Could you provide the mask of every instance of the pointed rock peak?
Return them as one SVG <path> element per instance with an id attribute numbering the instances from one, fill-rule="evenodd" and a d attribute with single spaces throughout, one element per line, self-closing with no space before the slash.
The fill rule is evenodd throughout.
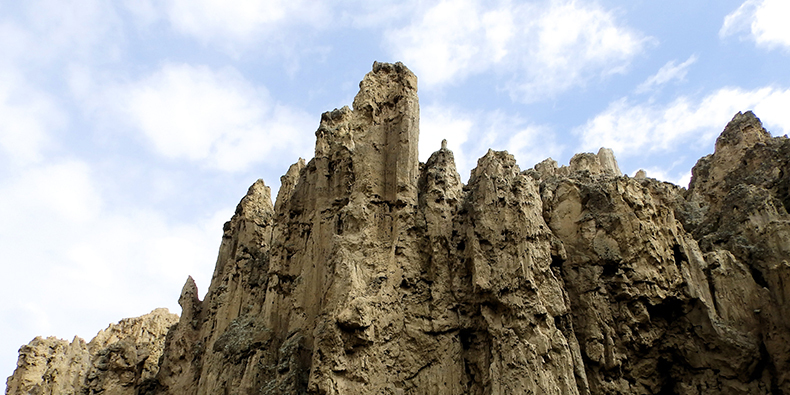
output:
<path id="1" fill-rule="evenodd" d="M 716 142 L 716 151 L 717 153 L 730 147 L 750 147 L 760 142 L 763 142 L 771 139 L 771 135 L 763 127 L 761 122 L 751 110 L 744 113 L 738 112 L 727 125 L 722 133 L 718 138 Z"/>
<path id="2" fill-rule="evenodd" d="M 391 64 L 375 62 L 371 72 L 366 75 L 360 84 L 360 90 L 354 100 L 352 111 L 347 107 L 322 114 L 320 127 L 316 133 L 315 163 L 319 170 L 331 174 L 332 194 L 338 193 L 344 195 L 356 191 L 390 202 L 412 203 L 416 201 L 419 172 L 418 146 L 419 132 L 419 101 L 417 95 L 417 78 L 401 63 Z"/>
<path id="3" fill-rule="evenodd" d="M 333 125 L 342 123 L 348 119 L 352 115 L 352 110 L 348 106 L 344 106 L 338 110 L 337 108 L 331 111 L 327 111 L 321 114 L 321 118 L 322 124 Z"/>
<path id="4" fill-rule="evenodd" d="M 478 160 L 477 168 L 473 169 L 469 183 L 470 185 L 475 183 L 476 180 L 484 175 L 491 176 L 514 175 L 521 172 L 520 171 L 514 156 L 505 151 L 496 151 L 489 149 L 487 153 Z"/>
<path id="5" fill-rule="evenodd" d="M 344 106 L 344 107 L 330 111 L 324 112 L 321 116 L 321 126 L 319 129 L 320 132 L 321 128 L 334 129 L 339 125 L 343 125 L 347 123 L 351 117 L 352 111 L 348 106 Z"/>
<path id="6" fill-rule="evenodd" d="M 442 166 L 451 165 L 454 170 L 455 168 L 454 155 L 452 151 L 447 148 L 446 144 L 446 140 L 442 140 L 442 145 L 440 149 L 432 153 L 428 160 L 426 162 L 426 167 Z"/>
<path id="7" fill-rule="evenodd" d="M 620 176 L 622 175 L 612 150 L 613 149 L 601 147 L 598 152 L 597 155 L 602 170 L 606 175 Z"/>
<path id="8" fill-rule="evenodd" d="M 269 198 L 271 193 L 269 187 L 265 185 L 265 183 L 262 179 L 258 179 L 249 187 L 246 196 L 252 196 L 254 197 L 267 195 Z"/>
<path id="9" fill-rule="evenodd" d="M 569 168 L 571 173 L 576 172 L 587 171 L 591 175 L 623 176 L 611 149 L 602 147 L 597 154 L 587 153 L 580 153 L 573 156 L 570 161 Z"/>
<path id="10" fill-rule="evenodd" d="M 116 342 L 133 334 L 137 336 L 136 341 L 144 343 L 155 338 L 163 338 L 167 332 L 168 328 L 179 321 L 178 315 L 170 313 L 168 309 L 164 308 L 157 308 L 147 314 L 141 316 L 122 319 L 115 324 L 111 324 L 106 328 L 101 331 L 87 344 L 92 353 L 99 350 L 107 347 Z"/>
<path id="11" fill-rule="evenodd" d="M 421 177 L 421 185 L 420 189 L 424 192 L 441 185 L 440 189 L 449 189 L 447 190 L 457 189 L 460 191 L 462 184 L 461 179 L 456 167 L 453 152 L 446 148 L 446 140 L 443 140 L 441 149 L 433 153 L 426 162 Z"/>
<path id="12" fill-rule="evenodd" d="M 293 182 L 297 181 L 301 171 L 306 165 L 306 163 L 304 159 L 300 157 L 297 162 L 291 165 L 287 171 L 285 175 L 281 176 L 280 181 L 281 179 L 281 191 L 284 184 L 288 182 Z"/>
<path id="13" fill-rule="evenodd" d="M 558 163 L 550 157 L 537 164 L 532 168 L 538 173 L 541 178 L 547 178 L 551 177 L 555 175 L 558 168 Z"/>
<path id="14" fill-rule="evenodd" d="M 236 211 L 236 215 L 240 216 L 244 216 L 248 218 L 257 218 L 264 214 L 273 214 L 273 206 L 271 200 L 271 191 L 270 187 L 266 186 L 262 179 L 259 179 L 250 186 L 247 193 L 237 206 Z"/>
<path id="15" fill-rule="evenodd" d="M 302 169 L 306 166 L 306 162 L 304 158 L 299 157 L 297 162 L 289 167 L 289 169 L 285 175 L 289 175 L 293 174 L 296 176 L 298 176 Z"/>
<path id="16" fill-rule="evenodd" d="M 432 153 L 428 160 L 426 161 L 425 166 L 426 170 L 430 170 L 433 168 L 438 168 L 444 171 L 448 171 L 451 169 L 453 173 L 457 174 L 453 151 L 447 148 L 447 140 L 443 138 L 440 149 Z"/>
<path id="17" fill-rule="evenodd" d="M 299 158 L 297 162 L 291 165 L 285 175 L 280 177 L 281 185 L 275 203 L 275 211 L 279 213 L 281 212 L 281 208 L 286 204 L 293 192 L 299 180 L 302 169 L 306 166 L 304 158 Z"/>
<path id="18" fill-rule="evenodd" d="M 368 73 L 360 83 L 360 90 L 353 102 L 354 111 L 359 111 L 372 117 L 381 111 L 381 105 L 385 103 L 396 103 L 403 97 L 412 97 L 416 99 L 417 87 L 417 78 L 406 66 L 399 62 L 394 64 L 386 63 L 374 62 L 372 71 Z"/>
<path id="19" fill-rule="evenodd" d="M 353 116 L 353 112 L 347 105 L 339 109 L 335 109 L 322 114 L 319 128 L 316 132 L 315 158 L 324 158 L 329 156 L 340 147 L 344 147 L 350 151 L 354 151 L 354 137 L 350 127 Z"/>
<path id="20" fill-rule="evenodd" d="M 576 172 L 587 171 L 594 175 L 601 173 L 600 164 L 597 155 L 590 153 L 576 153 L 571 159 L 569 163 L 569 167 L 572 172 Z"/>
<path id="21" fill-rule="evenodd" d="M 160 307 L 161 308 L 156 308 L 149 313 L 140 317 L 140 318 L 147 319 L 158 319 L 158 317 L 170 317 L 174 314 L 170 313 L 170 312 L 168 308 Z M 191 279 L 191 276 L 187 277 Z M 194 279 L 193 282 L 194 284 Z"/>
<path id="22" fill-rule="evenodd" d="M 195 282 L 192 276 L 189 276 L 182 288 L 181 294 L 178 301 L 179 304 L 182 308 L 183 314 L 187 314 L 187 311 L 191 311 L 195 304 L 200 303 L 198 296 L 198 290 Z"/>

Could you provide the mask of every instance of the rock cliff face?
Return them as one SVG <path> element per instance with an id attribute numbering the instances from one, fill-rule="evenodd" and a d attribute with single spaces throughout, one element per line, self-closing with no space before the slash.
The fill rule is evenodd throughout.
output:
<path id="1" fill-rule="evenodd" d="M 456 171 L 452 152 L 443 147 L 422 164 L 417 157 L 419 114 L 416 77 L 403 65 L 374 63 L 350 109 L 346 107 L 322 114 L 313 160 L 298 160 L 283 177 L 275 205 L 263 180 L 252 185 L 225 228 L 215 271 L 204 301 L 199 300 L 194 282 L 188 279 L 179 298 L 183 315 L 166 333 L 149 331 L 150 336 L 107 329 L 89 344 L 38 339 L 21 349 L 19 368 L 10 379 L 6 393 L 215 394 L 790 394 L 790 192 L 790 139 L 771 137 L 751 112 L 736 115 L 718 139 L 715 153 L 698 161 L 688 190 L 649 178 L 622 176 L 611 150 L 575 155 L 568 166 L 559 167 L 551 158 L 523 172 L 509 153 L 490 151 L 481 158 L 465 186 Z M 158 348 L 146 344 L 165 342 L 157 364 Z"/>

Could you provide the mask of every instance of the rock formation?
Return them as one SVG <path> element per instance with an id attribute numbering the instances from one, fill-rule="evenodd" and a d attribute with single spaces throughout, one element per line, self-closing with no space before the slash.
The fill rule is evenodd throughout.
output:
<path id="1" fill-rule="evenodd" d="M 71 343 L 52 337 L 44 339 L 39 337 L 21 348 L 16 371 L 7 381 L 6 394 L 54 395 L 101 394 L 135 395 L 137 388 L 155 377 L 159 369 L 158 362 L 162 352 L 167 331 L 179 320 L 178 316 L 160 308 L 140 317 L 124 319 L 99 332 L 95 338 L 88 343 L 76 336 Z"/>
<path id="2" fill-rule="evenodd" d="M 275 205 L 263 180 L 253 184 L 225 228 L 212 282 L 202 302 L 190 277 L 179 298 L 183 315 L 166 333 L 151 331 L 149 338 L 119 330 L 97 336 L 91 344 L 37 339 L 20 351 L 20 363 L 5 393 L 272 394 L 790 394 L 790 253 L 790 139 L 770 137 L 753 113 L 736 114 L 717 141 L 715 153 L 698 161 L 688 190 L 650 178 L 622 176 L 611 150 L 575 155 L 566 167 L 548 159 L 523 172 L 508 152 L 488 151 L 464 186 L 445 143 L 423 165 L 417 157 L 419 113 L 416 78 L 404 65 L 376 63 L 364 79 L 352 106 L 322 114 L 313 160 L 298 160 L 283 177 Z M 146 345 L 165 341 L 157 364 L 158 348 Z"/>

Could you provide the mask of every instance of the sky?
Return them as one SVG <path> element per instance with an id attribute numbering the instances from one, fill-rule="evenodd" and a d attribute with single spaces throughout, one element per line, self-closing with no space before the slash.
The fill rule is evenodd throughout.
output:
<path id="1" fill-rule="evenodd" d="M 375 61 L 401 61 L 418 76 L 421 111 L 420 157 L 423 161 L 447 139 L 464 182 L 487 148 L 512 152 L 523 170 L 549 157 L 566 166 L 573 154 L 612 147 L 624 174 L 646 169 L 648 176 L 687 186 L 695 160 L 712 152 L 715 140 L 735 113 L 752 109 L 774 136 L 790 133 L 790 5 L 787 0 L 629 0 L 447 1 L 169 0 L 0 0 L 0 317 L 0 377 L 14 372 L 18 348 L 38 335 L 90 339 L 109 324 L 162 307 L 180 314 L 177 298 L 188 275 L 194 276 L 202 295 L 209 286 L 223 229 L 248 187 L 260 177 L 276 193 L 281 175 L 299 158 L 311 159 L 320 113 L 351 104 L 360 81 Z"/>

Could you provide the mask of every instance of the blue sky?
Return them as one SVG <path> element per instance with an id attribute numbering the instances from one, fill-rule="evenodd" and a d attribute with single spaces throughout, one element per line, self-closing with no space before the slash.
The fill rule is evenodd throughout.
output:
<path id="1" fill-rule="evenodd" d="M 697 158 L 712 152 L 715 139 L 736 111 L 754 110 L 774 136 L 790 133 L 790 4 L 786 0 L 658 1 L 653 0 L 459 1 L 305 1 L 135 0 L 110 2 L 97 0 L 0 0 L 0 251 L 0 334 L 0 376 L 12 374 L 18 347 L 38 335 L 90 338 L 111 322 L 162 306 L 178 313 L 177 297 L 188 274 L 205 293 L 213 270 L 223 225 L 250 184 L 260 177 L 276 192 L 281 174 L 300 157 L 310 159 L 321 112 L 351 104 L 361 79 L 375 61 L 403 61 L 419 78 L 421 109 L 420 155 L 423 160 L 447 138 L 463 179 L 488 148 L 509 150 L 523 170 L 550 156 L 563 165 L 577 152 L 595 152 L 602 146 L 613 148 L 623 172 L 633 174 L 642 167 L 650 176 L 685 185 Z"/>

